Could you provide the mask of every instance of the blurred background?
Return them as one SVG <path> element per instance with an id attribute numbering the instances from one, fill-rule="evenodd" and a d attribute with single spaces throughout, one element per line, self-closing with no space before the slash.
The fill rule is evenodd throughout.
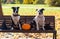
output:
<path id="1" fill-rule="evenodd" d="M 60 0 L 1 0 L 3 4 L 43 4 L 53 6 L 60 6 Z"/>
<path id="2" fill-rule="evenodd" d="M 25 15 L 30 16 L 35 16 L 36 14 L 36 9 L 38 9 L 45 8 L 44 15 L 47 16 L 55 16 L 55 28 L 57 31 L 57 39 L 60 39 L 60 0 L 1 0 L 2 7 L 3 15 L 11 15 L 13 13 L 11 7 L 16 6 L 20 7 L 19 10 L 19 14 L 23 16 Z M 16 33 L 17 35 L 19 34 L 17 33 Z M 28 12 L 27 10 L 28 8 Z M 14 33 L 14 35 L 15 35 L 15 34 Z"/>

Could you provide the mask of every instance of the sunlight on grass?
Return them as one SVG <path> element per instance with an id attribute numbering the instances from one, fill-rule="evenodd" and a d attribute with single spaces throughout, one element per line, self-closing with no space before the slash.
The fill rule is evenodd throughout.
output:
<path id="1" fill-rule="evenodd" d="M 30 15 L 28 16 L 32 15 L 36 15 L 36 9 L 43 8 L 45 8 L 44 15 L 52 15 L 58 13 L 60 11 L 59 7 L 43 7 L 46 5 L 30 5 L 24 4 L 26 5 L 20 4 L 4 4 L 6 5 L 2 4 L 3 11 L 4 15 L 11 15 L 12 13 L 12 8 L 11 7 L 15 6 L 13 7 L 17 6 L 21 7 L 19 9 L 19 14 L 22 15 Z"/>

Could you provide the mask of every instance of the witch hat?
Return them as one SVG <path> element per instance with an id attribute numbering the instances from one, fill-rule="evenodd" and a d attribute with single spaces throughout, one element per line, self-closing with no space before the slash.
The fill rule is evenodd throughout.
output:
<path id="1" fill-rule="evenodd" d="M 7 30 L 6 22 L 4 18 L 2 25 L 1 29 L 2 27 L 2 30 Z"/>

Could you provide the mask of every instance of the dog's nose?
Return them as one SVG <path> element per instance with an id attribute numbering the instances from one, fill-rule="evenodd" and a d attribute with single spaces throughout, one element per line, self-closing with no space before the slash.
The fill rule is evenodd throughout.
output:
<path id="1" fill-rule="evenodd" d="M 41 14 L 40 12 L 39 14 Z"/>
<path id="2" fill-rule="evenodd" d="M 40 11 L 39 14 L 42 14 Z"/>

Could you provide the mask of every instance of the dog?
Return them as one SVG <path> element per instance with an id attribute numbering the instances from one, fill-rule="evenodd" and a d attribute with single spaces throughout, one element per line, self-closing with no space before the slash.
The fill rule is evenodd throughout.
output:
<path id="1" fill-rule="evenodd" d="M 11 29 L 15 29 L 19 30 L 20 29 L 21 31 L 21 27 L 20 16 L 18 13 L 19 7 L 12 7 L 13 11 L 13 14 L 11 15 L 12 25 L 10 25 L 14 27 Z"/>
<path id="2" fill-rule="evenodd" d="M 39 30 L 40 30 L 40 26 L 43 30 L 45 30 L 44 25 L 45 27 L 45 18 L 43 14 L 43 11 L 46 9 L 43 8 L 41 9 L 36 9 L 37 13 L 37 14 L 34 18 L 33 20 L 36 22 L 36 29 Z"/>

